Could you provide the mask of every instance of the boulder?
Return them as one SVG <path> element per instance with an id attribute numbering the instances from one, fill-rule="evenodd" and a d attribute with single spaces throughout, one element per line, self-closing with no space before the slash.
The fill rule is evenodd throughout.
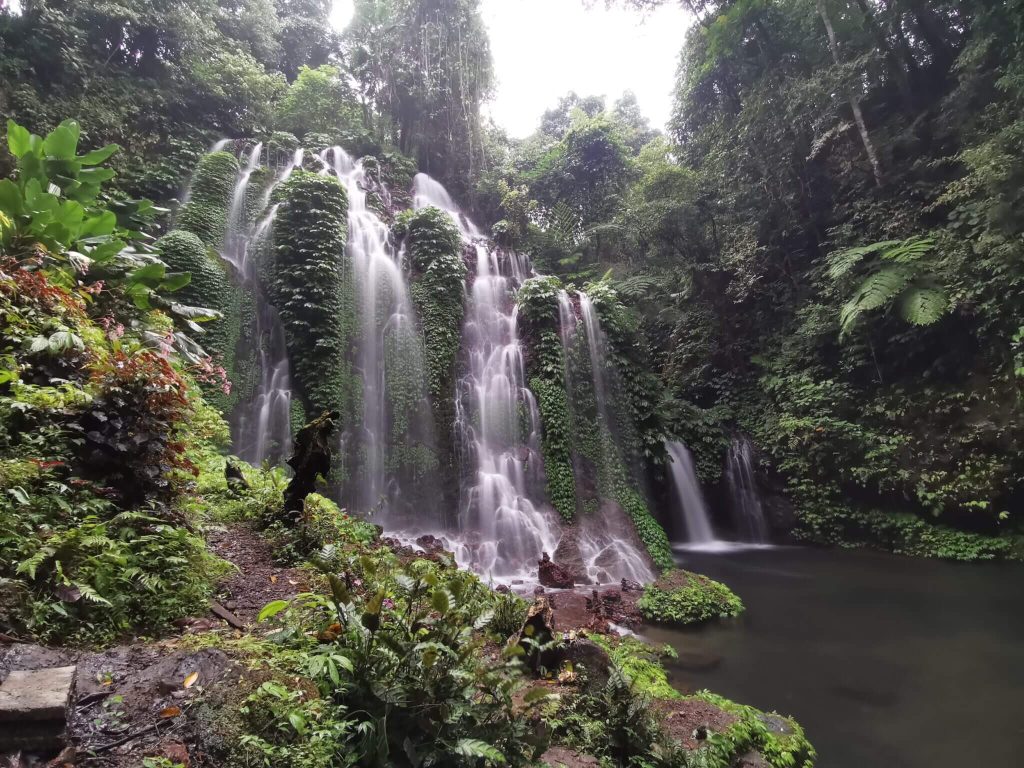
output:
<path id="1" fill-rule="evenodd" d="M 575 583 L 589 584 L 590 580 L 578 545 L 578 528 L 574 525 L 565 525 L 558 545 L 553 554 L 553 559 L 572 574 Z"/>
<path id="2" fill-rule="evenodd" d="M 551 560 L 547 552 L 543 552 L 541 560 L 537 562 L 539 567 L 538 578 L 540 584 L 546 587 L 560 589 L 571 589 L 574 585 L 574 581 L 572 573 L 567 569 L 557 564 Z"/>
<path id="3" fill-rule="evenodd" d="M 584 674 L 588 690 L 601 690 L 607 683 L 610 675 L 609 668 L 612 663 L 609 655 L 603 648 L 592 641 L 581 637 L 574 637 L 558 647 L 556 652 L 557 668 L 561 671 L 568 663 L 575 674 Z"/>

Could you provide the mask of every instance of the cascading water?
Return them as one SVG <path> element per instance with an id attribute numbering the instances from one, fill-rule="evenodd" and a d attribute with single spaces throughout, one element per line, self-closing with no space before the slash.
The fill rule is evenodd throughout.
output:
<path id="1" fill-rule="evenodd" d="M 561 290 L 558 295 L 560 334 L 566 367 L 565 372 L 567 398 L 572 420 L 587 419 L 572 393 L 581 385 L 588 386 L 593 395 L 598 429 L 601 468 L 597 472 L 609 478 L 625 471 L 621 446 L 618 442 L 614 416 L 608 397 L 609 386 L 608 375 L 607 345 L 597 312 L 590 297 L 585 292 L 578 292 L 581 323 L 577 321 L 573 306 L 567 292 Z M 595 582 L 626 579 L 642 582 L 653 581 L 654 575 L 646 555 L 633 539 L 630 522 L 621 515 L 613 516 L 608 509 L 603 514 L 599 511 L 583 514 L 576 533 L 578 549 L 589 579 Z M 574 350 L 581 341 L 586 346 L 587 364 L 585 368 L 587 381 L 578 381 L 581 371 L 569 362 L 575 358 Z M 581 325 L 583 339 L 578 338 Z"/>
<path id="2" fill-rule="evenodd" d="M 683 443 L 676 441 L 666 443 L 667 451 L 671 459 L 670 474 L 675 496 L 675 521 L 676 533 L 685 533 L 687 544 L 693 546 L 715 545 L 721 542 L 715 537 L 708 511 L 696 473 L 691 453 Z"/>
<path id="3" fill-rule="evenodd" d="M 362 418 L 358 425 L 350 425 L 343 437 L 346 452 L 359 458 L 351 495 L 353 508 L 366 512 L 380 508 L 380 517 L 387 526 L 405 525 L 398 501 L 402 490 L 400 452 L 402 448 L 433 444 L 433 424 L 426 392 L 426 378 L 421 339 L 409 293 L 408 281 L 399 256 L 391 245 L 389 226 L 366 204 L 369 181 L 362 163 L 353 159 L 338 146 L 321 153 L 321 159 L 346 188 L 348 200 L 348 240 L 346 249 L 351 265 L 359 328 L 354 361 L 362 383 Z M 422 474 L 416 480 L 420 496 L 425 498 L 429 479 Z M 422 526 L 427 521 L 419 514 L 416 523 Z M 391 434 L 396 424 L 401 434 Z M 395 403 L 401 399 L 401 413 Z"/>
<path id="4" fill-rule="evenodd" d="M 276 311 L 264 294 L 258 278 L 258 264 L 251 256 L 265 247 L 277 209 L 275 204 L 259 222 L 249 221 L 246 209 L 248 188 L 253 174 L 260 166 L 263 144 L 257 143 L 250 151 L 244 167 L 240 170 L 232 195 L 221 256 L 234 267 L 243 296 L 243 302 L 252 304 L 251 320 L 246 332 L 254 379 L 251 398 L 237 405 L 233 420 L 233 441 L 237 455 L 249 462 L 257 465 L 266 460 L 279 464 L 291 450 L 291 408 L 292 388 L 285 336 Z M 263 199 L 268 201 L 274 184 L 264 190 Z"/>
<path id="5" fill-rule="evenodd" d="M 753 448 L 749 440 L 742 438 L 736 438 L 731 443 L 727 458 L 725 476 L 729 491 L 732 513 L 737 532 L 743 542 L 762 543 L 769 541 L 769 531 L 763 508 L 756 484 L 753 468 Z"/>
<path id="6" fill-rule="evenodd" d="M 414 204 L 417 208 L 432 205 L 452 215 L 464 238 L 476 251 L 476 274 L 472 284 L 462 341 L 467 357 L 465 373 L 458 381 L 456 396 L 456 427 L 471 477 L 464 487 L 460 516 L 461 534 L 455 548 L 459 562 L 489 576 L 506 577 L 534 573 L 540 553 L 555 551 L 560 533 L 553 514 L 533 504 L 529 492 L 541 486 L 540 418 L 536 400 L 526 384 L 523 354 L 518 332 L 513 290 L 533 271 L 526 256 L 488 247 L 475 225 L 458 209 L 443 186 L 423 173 L 414 179 Z"/>

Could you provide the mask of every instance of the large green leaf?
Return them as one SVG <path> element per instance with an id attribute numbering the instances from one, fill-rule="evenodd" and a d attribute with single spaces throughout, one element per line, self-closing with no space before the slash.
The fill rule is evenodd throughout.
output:
<path id="1" fill-rule="evenodd" d="M 28 130 L 9 119 L 7 122 L 7 132 L 8 146 L 10 153 L 19 159 L 31 150 L 31 135 Z"/>
<path id="2" fill-rule="evenodd" d="M 79 158 L 80 164 L 88 166 L 97 165 L 108 159 L 119 148 L 117 144 L 109 144 L 99 149 L 90 151 Z"/>
<path id="3" fill-rule="evenodd" d="M 10 217 L 20 215 L 24 210 L 24 200 L 21 191 L 15 183 L 7 178 L 0 181 L 0 209 Z"/>
<path id="4" fill-rule="evenodd" d="M 43 148 L 46 155 L 64 159 L 74 158 L 76 154 L 79 132 L 79 127 L 77 122 L 73 120 L 66 120 L 44 138 Z"/>
<path id="5" fill-rule="evenodd" d="M 856 247 L 830 253 L 827 258 L 828 264 L 828 274 L 833 280 L 837 280 L 849 273 L 851 269 L 863 260 L 867 256 L 877 252 L 901 244 L 897 239 L 877 242 L 864 246 Z"/>
<path id="6" fill-rule="evenodd" d="M 151 287 L 155 287 L 164 279 L 166 272 L 166 267 L 163 263 L 155 262 L 139 268 L 131 272 L 129 276 L 129 282 L 143 284 Z"/>
<path id="7" fill-rule="evenodd" d="M 900 263 L 907 263 L 917 261 L 923 256 L 934 248 L 935 242 L 932 238 L 910 238 L 901 242 L 894 247 L 886 250 L 882 253 L 882 258 Z"/>

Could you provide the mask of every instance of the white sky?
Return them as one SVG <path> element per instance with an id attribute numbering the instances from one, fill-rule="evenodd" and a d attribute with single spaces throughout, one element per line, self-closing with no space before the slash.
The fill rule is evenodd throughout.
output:
<path id="1" fill-rule="evenodd" d="M 633 90 L 652 127 L 663 128 L 669 117 L 677 58 L 692 18 L 671 0 L 654 12 L 644 15 L 620 8 L 606 9 L 603 0 L 596 0 L 589 9 L 582 0 L 481 0 L 482 15 L 488 27 L 497 80 L 495 98 L 485 108 L 512 137 L 524 137 L 537 128 L 542 112 L 556 105 L 559 98 L 574 89 L 579 95 L 604 95 L 609 105 L 627 89 Z M 342 28 L 351 15 L 351 0 L 335 0 L 333 23 Z"/>

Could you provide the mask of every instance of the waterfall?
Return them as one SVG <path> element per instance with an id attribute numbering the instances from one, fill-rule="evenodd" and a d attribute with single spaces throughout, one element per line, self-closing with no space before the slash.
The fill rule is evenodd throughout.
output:
<path id="1" fill-rule="evenodd" d="M 351 495 L 355 509 L 366 512 L 381 506 L 382 520 L 390 525 L 399 524 L 395 502 L 403 489 L 400 479 L 401 450 L 421 444 L 433 445 L 433 423 L 427 395 L 422 343 L 400 257 L 392 246 L 389 227 L 367 203 L 368 180 L 362 162 L 355 160 L 339 147 L 333 147 L 321 154 L 346 189 L 348 200 L 348 238 L 346 250 L 350 259 L 359 326 L 354 362 L 362 383 L 362 422 L 350 426 L 344 438 L 346 451 L 358 458 L 359 465 Z M 397 389 L 401 389 L 408 412 L 395 414 Z M 403 420 L 401 434 L 391 434 L 396 417 Z M 424 500 L 431 496 L 421 487 L 419 495 Z M 426 478 L 418 478 L 418 485 L 428 484 Z"/>
<path id="2" fill-rule="evenodd" d="M 732 441 L 727 457 L 725 476 L 729 491 L 732 513 L 738 534 L 743 542 L 764 543 L 769 540 L 769 532 L 753 470 L 753 449 L 750 441 L 745 438 L 737 438 Z"/>
<path id="3" fill-rule="evenodd" d="M 666 442 L 666 448 L 671 459 L 670 474 L 676 498 L 675 516 L 676 528 L 685 531 L 687 537 L 686 543 L 690 545 L 712 545 L 720 543 L 714 534 L 707 508 L 695 470 L 691 453 L 683 443 L 676 441 Z"/>
<path id="4" fill-rule="evenodd" d="M 608 399 L 610 363 L 607 359 L 607 345 L 598 314 L 589 295 L 582 291 L 578 292 L 581 323 L 577 322 L 573 307 L 566 291 L 560 291 L 558 297 L 560 334 L 563 350 L 567 396 L 571 419 L 576 422 L 596 416 L 601 466 L 597 473 L 607 478 L 617 477 L 620 483 L 627 482 L 624 452 L 618 438 L 613 409 Z M 616 581 L 626 578 L 633 581 L 648 582 L 655 577 L 645 553 L 634 542 L 630 523 L 622 514 L 620 519 L 608 519 L 609 511 L 602 515 L 599 510 L 581 515 L 577 540 L 578 549 L 590 579 L 598 583 L 606 578 Z M 583 413 L 573 393 L 580 385 L 590 387 L 594 397 L 595 415 Z M 586 347 L 588 377 L 572 363 L 576 347 L 581 341 Z M 583 332 L 581 340 L 579 332 L 581 324 Z"/>
<path id="5" fill-rule="evenodd" d="M 463 332 L 466 367 L 456 386 L 456 424 L 469 475 L 464 485 L 460 513 L 460 536 L 455 549 L 460 563 L 488 576 L 527 576 L 532 573 L 542 552 L 554 553 L 560 531 L 552 513 L 533 504 L 529 492 L 541 486 L 540 418 L 536 400 L 526 384 L 523 354 L 519 337 L 513 291 L 533 271 L 526 256 L 499 250 L 485 243 L 478 228 L 460 211 L 442 185 L 424 174 L 417 174 L 414 183 L 414 204 L 417 208 L 432 205 L 452 215 L 465 241 L 475 249 L 477 260 Z"/>
<path id="6" fill-rule="evenodd" d="M 233 415 L 233 441 L 237 455 L 256 466 L 265 460 L 279 464 L 291 451 L 291 409 L 292 387 L 284 332 L 275 309 L 266 298 L 258 278 L 258 264 L 250 255 L 266 245 L 278 206 L 272 206 L 263 219 L 257 222 L 248 221 L 245 203 L 251 176 L 260 165 L 262 144 L 258 142 L 252 149 L 236 180 L 228 213 L 227 228 L 221 253 L 222 258 L 233 266 L 243 296 L 242 301 L 253 305 L 250 324 L 246 331 L 251 343 L 245 353 L 253 355 L 250 361 L 243 352 L 241 359 L 254 365 L 252 396 L 245 402 L 239 403 Z M 265 190 L 264 199 L 269 200 L 272 184 Z"/>

